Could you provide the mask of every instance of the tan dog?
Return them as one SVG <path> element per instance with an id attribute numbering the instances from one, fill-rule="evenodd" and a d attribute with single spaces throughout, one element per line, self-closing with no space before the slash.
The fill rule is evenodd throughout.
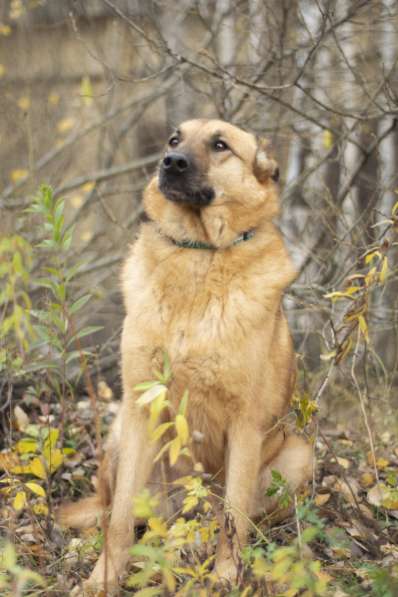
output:
<path id="1" fill-rule="evenodd" d="M 152 465 L 159 446 L 149 441 L 147 434 L 147 411 L 136 404 L 135 384 L 154 378 L 154 370 L 159 369 L 163 349 L 169 354 L 173 375 L 168 398 L 177 407 L 185 389 L 189 392 L 188 420 L 191 431 L 198 431 L 203 441 L 192 446 L 196 460 L 202 463 L 206 472 L 218 475 L 217 480 L 225 484 L 225 510 L 233 520 L 236 532 L 232 544 L 223 524 L 218 543 L 215 571 L 220 578 L 236 581 L 240 549 L 247 540 L 247 518 L 275 508 L 275 500 L 264 497 L 273 469 L 280 470 L 293 492 L 311 476 L 311 448 L 298 436 L 286 434 L 284 427 L 278 423 L 288 410 L 295 377 L 294 354 L 287 324 L 281 308 L 282 293 L 296 276 L 280 235 L 271 220 L 278 214 L 277 165 L 267 153 L 267 144 L 234 126 L 218 120 L 193 120 L 183 123 L 170 140 L 157 174 L 146 189 L 144 203 L 149 222 L 144 224 L 124 268 L 123 284 L 126 312 L 121 347 L 124 395 L 121 407 L 107 443 L 106 455 L 99 472 L 99 495 L 61 508 L 58 519 L 69 526 L 86 526 L 93 523 L 106 505 L 111 509 L 106 554 L 102 553 L 86 586 L 96 588 L 103 586 L 105 574 L 110 585 L 115 585 L 126 566 L 129 548 L 133 540 L 132 498 L 157 474 Z"/>

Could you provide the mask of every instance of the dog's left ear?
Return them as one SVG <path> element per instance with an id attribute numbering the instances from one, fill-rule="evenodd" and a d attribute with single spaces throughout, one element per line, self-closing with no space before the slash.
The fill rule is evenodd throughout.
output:
<path id="1" fill-rule="evenodd" d="M 257 138 L 257 150 L 254 161 L 253 170 L 254 174 L 259 182 L 264 182 L 270 178 L 275 181 L 279 181 L 279 171 L 278 164 L 272 156 L 270 151 L 269 142 L 263 138 Z"/>

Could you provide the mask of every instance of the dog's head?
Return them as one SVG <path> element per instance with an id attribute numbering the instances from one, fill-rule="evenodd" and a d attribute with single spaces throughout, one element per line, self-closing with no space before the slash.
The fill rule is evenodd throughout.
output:
<path id="1" fill-rule="evenodd" d="M 275 181 L 278 176 L 278 167 L 269 150 L 267 142 L 228 123 L 218 120 L 191 120 L 181 124 L 169 139 L 164 156 L 160 162 L 158 174 L 151 182 L 145 195 L 145 205 L 149 216 L 157 221 L 165 233 L 179 240 L 184 239 L 206 241 L 220 247 L 227 246 L 238 234 L 256 227 L 262 221 L 272 219 L 278 211 Z"/>

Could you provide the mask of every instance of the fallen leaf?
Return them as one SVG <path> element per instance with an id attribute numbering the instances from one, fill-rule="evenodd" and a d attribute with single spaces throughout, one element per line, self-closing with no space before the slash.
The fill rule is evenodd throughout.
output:
<path id="1" fill-rule="evenodd" d="M 106 381 L 102 380 L 98 383 L 97 389 L 98 397 L 103 400 L 111 400 L 113 397 L 113 393 L 111 388 L 107 385 Z"/>
<path id="2" fill-rule="evenodd" d="M 398 490 L 391 489 L 384 484 L 380 483 L 369 490 L 367 494 L 367 499 L 370 504 L 377 507 L 383 507 L 389 510 L 394 510 L 394 511 L 398 509 Z"/>
<path id="3" fill-rule="evenodd" d="M 322 494 L 317 494 L 314 499 L 315 505 L 319 507 L 322 506 L 328 502 L 331 496 L 331 494 L 329 493 L 326 493 Z"/>
<path id="4" fill-rule="evenodd" d="M 339 457 L 337 457 L 337 461 L 340 466 L 342 466 L 346 471 L 350 466 L 351 464 L 349 460 L 345 458 Z"/>
<path id="5" fill-rule="evenodd" d="M 376 460 L 376 465 L 378 470 L 383 470 L 389 466 L 390 462 L 385 458 L 384 458 L 381 457 Z"/>
<path id="6" fill-rule="evenodd" d="M 23 431 L 26 429 L 26 428 L 30 423 L 29 417 L 21 407 L 17 405 L 14 409 L 14 414 L 18 430 Z"/>
<path id="7" fill-rule="evenodd" d="M 3 452 L 0 453 L 0 470 L 6 471 L 18 465 L 19 459 L 17 455 L 10 450 Z"/>
<path id="8" fill-rule="evenodd" d="M 369 472 L 366 472 L 362 474 L 360 478 L 360 482 L 363 487 L 367 488 L 373 485 L 375 480 L 375 478 L 373 474 Z"/>

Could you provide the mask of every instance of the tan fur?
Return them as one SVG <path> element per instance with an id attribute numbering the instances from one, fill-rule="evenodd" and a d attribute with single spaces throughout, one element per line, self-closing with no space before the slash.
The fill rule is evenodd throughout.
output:
<path id="1" fill-rule="evenodd" d="M 192 443 L 196 459 L 225 486 L 225 512 L 232 516 L 236 530 L 232 548 L 224 527 L 220 533 L 215 570 L 219 577 L 236 581 L 239 550 L 247 540 L 247 518 L 275 508 L 275 500 L 263 497 L 275 467 L 289 480 L 293 492 L 311 476 L 311 450 L 302 438 L 286 433 L 277 423 L 288 411 L 295 374 L 294 354 L 287 324 L 281 308 L 282 293 L 296 275 L 280 235 L 271 220 L 278 214 L 277 186 L 272 179 L 277 164 L 268 154 L 267 145 L 250 134 L 222 121 L 193 120 L 181 124 L 181 140 L 177 150 L 188 152 L 200 165 L 202 177 L 215 191 L 213 202 L 199 209 L 167 200 L 158 188 L 158 176 L 153 177 L 144 195 L 145 210 L 152 221 L 143 225 L 124 267 L 123 288 L 126 312 L 121 345 L 124 396 L 120 411 L 108 441 L 106 459 L 101 468 L 100 480 L 102 500 L 88 502 L 87 520 L 110 506 L 111 512 L 108 533 L 107 581 L 116 585 L 125 567 L 133 535 L 132 498 L 149 482 L 156 483 L 158 472 L 152 470 L 154 456 L 159 448 L 147 439 L 147 413 L 136 406 L 134 385 L 152 378 L 160 365 L 162 351 L 166 349 L 171 361 L 173 376 L 169 392 L 171 401 L 177 405 L 184 391 L 189 390 L 188 418 L 191 431 L 204 440 Z M 61 508 L 61 520 L 71 525 L 84 522 L 80 504 Z M 101 587 L 104 581 L 105 557 L 103 553 L 85 587 Z M 201 241 L 212 244 L 218 250 L 197 250 L 178 247 L 169 239 Z M 208 143 L 217 133 L 232 149 L 216 153 Z M 241 233 L 255 228 L 255 236 L 248 241 L 231 245 Z"/>

